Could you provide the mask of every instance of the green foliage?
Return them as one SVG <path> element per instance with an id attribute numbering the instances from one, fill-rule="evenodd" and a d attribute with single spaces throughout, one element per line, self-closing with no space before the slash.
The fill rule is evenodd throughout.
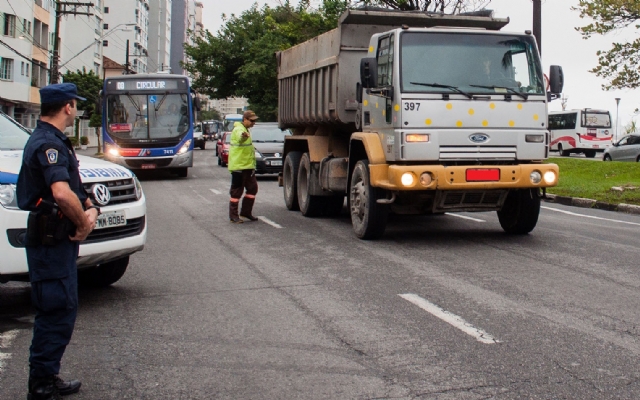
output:
<path id="1" fill-rule="evenodd" d="M 548 193 L 564 196 L 587 198 L 613 204 L 622 203 L 640 205 L 640 189 L 626 190 L 622 192 L 612 191 L 611 187 L 633 187 L 640 188 L 640 163 L 626 162 L 602 162 L 577 158 L 551 158 L 547 162 L 557 164 L 560 170 L 558 186 L 546 189 Z"/>
<path id="2" fill-rule="evenodd" d="M 222 120 L 222 116 L 220 114 L 217 110 L 211 109 L 213 110 L 207 110 L 199 112 L 198 116 L 198 120 L 201 121 L 218 120 Z"/>
<path id="3" fill-rule="evenodd" d="M 487 7 L 492 0 L 357 0 L 356 4 L 376 6 L 400 10 L 417 10 L 431 12 L 437 12 L 447 14 L 457 14 L 463 12 L 476 11 Z"/>
<path id="4" fill-rule="evenodd" d="M 89 143 L 89 138 L 86 136 L 81 136 L 80 139 L 80 144 L 83 145 L 88 145 Z"/>
<path id="5" fill-rule="evenodd" d="M 78 101 L 78 110 L 85 110 L 85 116 L 91 116 L 94 112 L 95 103 L 103 86 L 103 80 L 92 71 L 87 72 L 84 66 L 82 71 L 79 70 L 76 72 L 67 71 L 63 76 L 64 82 L 77 84 L 79 96 L 86 98 L 86 101 Z"/>
<path id="6" fill-rule="evenodd" d="M 576 28 L 586 39 L 595 34 L 602 35 L 632 26 L 639 29 L 640 11 L 640 2 L 636 0 L 579 0 L 579 5 L 572 9 L 580 11 L 580 18 L 589 17 L 595 21 L 583 27 Z M 599 65 L 589 71 L 605 79 L 609 82 L 601 86 L 605 90 L 627 88 L 640 88 L 640 72 L 638 68 L 640 61 L 640 37 L 631 42 L 623 43 L 613 43 L 611 49 L 607 51 L 597 51 Z"/>
<path id="7" fill-rule="evenodd" d="M 101 127 L 102 123 L 102 116 L 98 113 L 93 113 L 90 118 L 89 125 L 89 127 L 97 128 Z"/>
<path id="8" fill-rule="evenodd" d="M 185 52 L 191 61 L 183 66 L 196 77 L 193 83 L 195 89 L 214 98 L 224 98 L 234 96 L 247 98 L 251 108 L 264 121 L 275 121 L 277 117 L 277 67 L 275 53 L 307 40 L 336 27 L 338 18 L 347 7 L 350 0 L 324 0 L 318 10 L 312 9 L 309 0 L 304 0 L 295 8 L 287 1 L 273 9 L 267 5 L 259 9 L 257 3 L 238 16 L 231 15 L 216 35 L 206 30 L 204 37 L 194 36 L 194 46 L 185 45 Z"/>
<path id="9" fill-rule="evenodd" d="M 76 136 L 70 136 L 69 139 L 71 143 L 74 148 L 78 146 L 79 140 Z"/>

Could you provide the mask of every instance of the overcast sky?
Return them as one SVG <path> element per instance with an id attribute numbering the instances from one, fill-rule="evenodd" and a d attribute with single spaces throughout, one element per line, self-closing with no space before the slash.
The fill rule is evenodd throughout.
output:
<path id="1" fill-rule="evenodd" d="M 608 50 L 614 41 L 632 40 L 638 35 L 633 29 L 604 36 L 595 36 L 588 40 L 584 40 L 574 27 L 587 25 L 589 20 L 581 19 L 578 12 L 570 9 L 578 4 L 578 0 L 542 0 L 542 63 L 547 74 L 550 65 L 562 65 L 565 76 L 564 95 L 568 98 L 567 109 L 585 107 L 609 110 L 615 125 L 616 113 L 616 98 L 620 98 L 619 113 L 620 136 L 633 118 L 640 122 L 640 117 L 635 118 L 633 111 L 640 106 L 640 90 L 626 90 L 604 91 L 600 87 L 605 81 L 588 71 L 597 65 L 597 50 Z M 222 14 L 230 15 L 234 14 L 239 15 L 254 4 L 275 6 L 279 4 L 279 0 L 204 0 L 203 19 L 204 27 L 215 34 L 222 25 Z M 494 16 L 503 18 L 510 17 L 510 23 L 502 30 L 519 32 L 532 29 L 532 0 L 492 0 L 489 8 L 494 10 Z M 550 111 L 561 110 L 560 100 L 554 100 L 549 106 Z M 295 4 L 295 0 L 290 1 Z"/>

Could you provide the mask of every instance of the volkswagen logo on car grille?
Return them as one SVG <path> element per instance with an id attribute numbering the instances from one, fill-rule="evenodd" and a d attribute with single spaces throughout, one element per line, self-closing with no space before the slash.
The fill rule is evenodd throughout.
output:
<path id="1" fill-rule="evenodd" d="M 281 154 L 280 153 L 276 153 L 275 152 L 274 157 L 279 158 L 281 157 Z"/>
<path id="2" fill-rule="evenodd" d="M 478 144 L 487 142 L 489 140 L 489 136 L 485 134 L 481 133 L 476 133 L 469 136 L 470 141 Z"/>
<path id="3" fill-rule="evenodd" d="M 102 206 L 106 206 L 109 202 L 111 198 L 111 194 L 107 186 L 98 183 L 92 186 L 91 190 L 97 203 Z"/>

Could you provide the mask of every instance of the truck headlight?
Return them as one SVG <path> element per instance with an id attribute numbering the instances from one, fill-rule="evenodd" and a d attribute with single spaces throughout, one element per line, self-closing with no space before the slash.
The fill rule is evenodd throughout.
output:
<path id="1" fill-rule="evenodd" d="M 544 173 L 544 179 L 545 183 L 550 184 L 554 183 L 557 179 L 556 173 L 553 171 L 548 171 Z"/>
<path id="2" fill-rule="evenodd" d="M 0 187 L 0 204 L 6 208 L 11 209 L 18 209 L 16 191 L 16 186 L 13 184 L 2 184 Z"/>
<path id="3" fill-rule="evenodd" d="M 178 151 L 178 154 L 182 154 L 186 153 L 189 149 L 192 141 L 189 138 Z"/>
<path id="4" fill-rule="evenodd" d="M 141 184 L 137 177 L 137 176 L 134 175 L 135 191 L 136 199 L 139 200 L 142 196 L 143 192 Z"/>
<path id="5" fill-rule="evenodd" d="M 401 182 L 403 186 L 409 187 L 413 185 L 415 180 L 413 173 L 407 172 L 401 175 Z"/>
<path id="6" fill-rule="evenodd" d="M 538 184 L 541 182 L 542 178 L 542 176 L 540 172 L 536 170 L 530 173 L 530 181 L 534 184 Z"/>

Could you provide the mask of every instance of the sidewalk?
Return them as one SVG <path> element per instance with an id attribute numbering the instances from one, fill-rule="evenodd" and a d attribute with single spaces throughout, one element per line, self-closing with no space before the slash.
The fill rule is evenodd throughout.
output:
<path id="1" fill-rule="evenodd" d="M 84 150 L 80 149 L 75 149 L 76 154 L 98 158 L 103 158 L 103 156 L 101 155 L 95 155 L 98 151 L 98 147 L 96 146 L 92 146 L 94 147 L 86 147 L 88 148 Z"/>

